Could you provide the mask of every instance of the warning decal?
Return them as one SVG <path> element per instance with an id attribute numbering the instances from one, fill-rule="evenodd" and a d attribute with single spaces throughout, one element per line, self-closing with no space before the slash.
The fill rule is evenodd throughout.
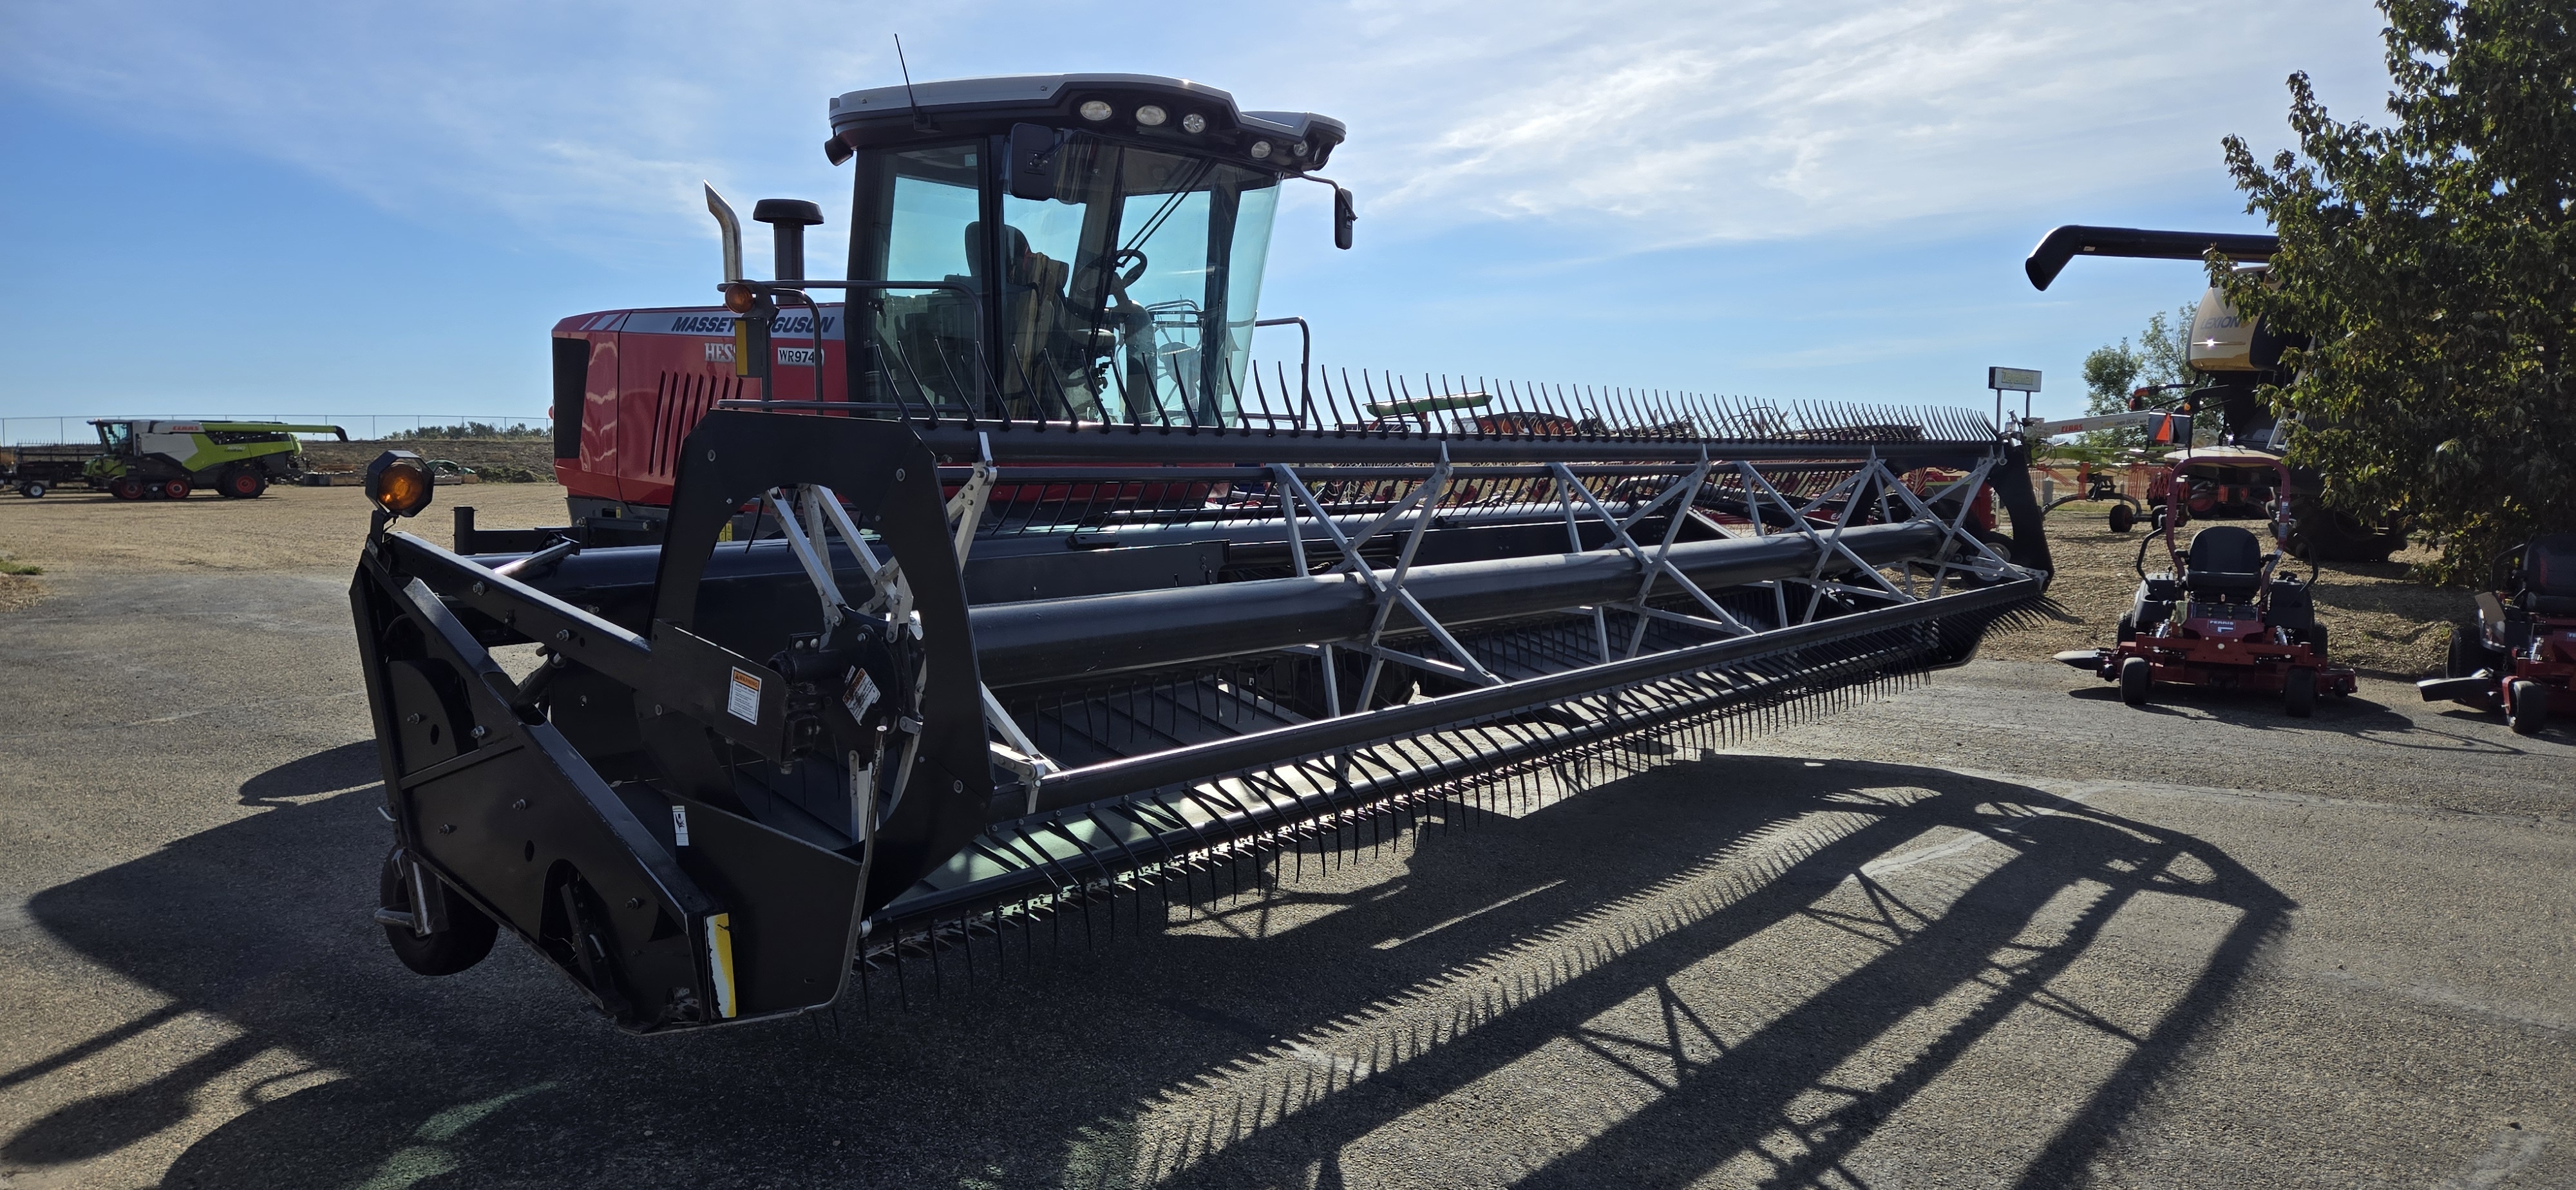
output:
<path id="1" fill-rule="evenodd" d="M 871 708 L 879 701 L 881 694 L 872 677 L 862 669 L 853 669 L 854 680 L 845 687 L 844 705 L 854 721 L 863 721 Z"/>
<path id="2" fill-rule="evenodd" d="M 757 723 L 759 719 L 761 684 L 759 677 L 737 668 L 731 670 L 730 687 L 727 695 L 726 708 L 731 715 L 746 722 Z"/>

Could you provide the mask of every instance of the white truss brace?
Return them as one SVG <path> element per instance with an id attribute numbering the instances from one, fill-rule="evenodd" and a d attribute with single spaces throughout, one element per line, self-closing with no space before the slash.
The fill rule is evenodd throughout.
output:
<path id="1" fill-rule="evenodd" d="M 1965 570 L 1985 578 L 1997 578 L 2013 569 L 2013 565 L 1964 528 L 1974 493 L 1984 485 L 1995 463 L 1995 459 L 1987 458 L 1965 476 L 1931 495 L 1935 501 L 1956 492 L 1960 494 L 1958 512 L 1947 522 L 1942 522 L 1925 501 L 1901 484 L 1891 482 L 1890 487 L 1911 509 L 1917 517 L 1945 525 L 1944 545 L 1954 542 L 1968 546 L 1980 564 L 1968 564 L 1936 559 L 1933 583 L 1926 597 L 1938 597 L 1952 570 Z M 1909 561 L 1906 567 L 1910 587 L 1913 566 Z"/>
<path id="2" fill-rule="evenodd" d="M 829 554 L 825 526 L 849 546 L 869 580 L 874 596 L 857 610 L 865 614 L 885 607 L 895 625 L 909 622 L 913 599 L 897 563 L 880 560 L 852 520 L 834 490 L 822 485 L 801 485 L 794 490 L 793 504 L 807 527 L 803 532 L 806 545 L 799 553 L 800 563 L 806 565 L 809 575 L 818 575 L 817 590 L 825 590 L 831 571 L 820 560 Z M 787 527 L 792 549 L 798 539 L 795 519 L 782 511 L 781 524 Z M 827 614 L 827 623 L 839 622 Z M 827 589 L 837 593 L 836 584 Z M 770 503 L 777 505 L 774 493 Z"/>
<path id="3" fill-rule="evenodd" d="M 1871 491 L 1887 520 L 1885 505 L 1890 498 L 1904 503 L 1915 517 L 1943 526 L 1945 547 L 1953 542 L 1965 546 L 1973 561 L 1935 560 L 1936 579 L 1930 594 L 1937 595 L 1949 572 L 1957 569 L 1993 579 L 2013 572 L 2015 568 L 1963 527 L 1970 507 L 1967 497 L 1986 481 L 1994 461 L 1987 458 L 1967 475 L 1935 493 L 1934 500 L 1962 491 L 1960 512 L 1947 522 L 1942 520 L 1880 459 L 1873 457 L 1867 466 L 1797 509 L 1747 465 L 1738 465 L 1749 487 L 1757 484 L 1785 509 L 1791 509 L 1797 531 L 1817 540 L 1876 584 L 1876 589 L 1824 581 L 1821 576 L 1833 559 L 1824 555 L 1808 580 L 1813 590 L 1806 614 L 1811 617 L 1825 594 L 1838 592 L 1911 602 L 1917 598 L 1911 591 L 1913 562 L 1906 563 L 1907 587 L 1899 588 L 1840 542 L 1841 535 L 1862 503 L 1862 491 Z M 1844 497 L 1844 506 L 1830 534 L 1819 535 L 1806 515 L 1839 496 Z"/>
<path id="4" fill-rule="evenodd" d="M 1743 636 L 1757 631 L 1741 622 L 1669 562 L 1668 556 L 1686 519 L 1682 512 L 1691 509 L 1711 467 L 1703 447 L 1701 458 L 1687 476 L 1687 486 L 1679 479 L 1637 516 L 1642 516 L 1678 491 L 1681 499 L 1669 521 L 1663 538 L 1651 559 L 1640 559 L 1647 563 L 1646 574 L 1632 606 L 1639 616 L 1627 648 L 1627 656 L 1634 657 L 1642 645 L 1649 617 L 1677 620 Z M 1707 620 L 1651 608 L 1646 601 L 1658 578 L 1668 578 L 1692 596 L 1715 620 Z"/>
<path id="5" fill-rule="evenodd" d="M 1562 464 L 1551 464 L 1551 474 L 1555 477 L 1560 503 L 1564 512 L 1570 553 L 1577 554 L 1587 552 L 1581 537 L 1574 508 L 1573 491 L 1582 490 L 1588 502 L 1599 508 L 1587 486 L 1578 483 Z M 1613 660 L 1608 638 L 1605 612 L 1596 605 L 1584 609 L 1592 620 L 1600 660 L 1605 663 Z M 1604 516 L 1615 536 L 1619 532 L 1615 522 Z"/>
<path id="6" fill-rule="evenodd" d="M 1028 791 L 1027 813 L 1035 813 L 1040 779 L 1047 773 L 1061 769 L 1034 744 L 1007 711 L 989 686 L 979 682 L 979 693 L 988 728 L 1001 739 L 987 742 L 993 762 L 1018 776 Z M 957 493 L 947 501 L 945 513 L 953 524 L 952 540 L 961 576 L 969 557 L 972 541 L 996 481 L 998 471 L 992 461 L 988 432 L 978 432 L 979 458 Z"/>
<path id="7" fill-rule="evenodd" d="M 831 533 L 837 533 L 860 562 L 874 592 L 862 611 L 887 610 L 889 640 L 908 628 L 918 640 L 921 631 L 912 593 L 897 562 L 879 559 L 833 490 L 821 485 L 798 485 L 783 498 L 776 488 L 762 497 L 778 517 L 783 537 L 819 594 L 827 630 L 844 622 L 847 603 L 829 563 Z M 1031 813 L 1041 777 L 1062 767 L 1046 756 L 1007 713 L 989 687 L 978 685 L 987 724 L 1001 739 L 988 742 L 995 763 L 1017 775 L 1029 789 Z M 902 797 L 917 755 L 921 732 L 906 719 L 906 738 L 893 781 L 882 786 L 852 765 L 852 801 L 862 841 L 872 837 L 874 826 L 893 813 Z M 990 459 L 989 439 L 979 437 L 984 454 L 944 511 L 952 526 L 951 538 L 961 572 L 998 473 Z M 883 788 L 893 797 L 873 816 L 854 808 Z M 926 658 L 913 686 L 918 690 L 928 675 Z"/>
<path id="8" fill-rule="evenodd" d="M 826 628 L 844 623 L 847 603 L 828 564 L 830 545 L 826 527 L 841 537 L 865 570 L 874 593 L 861 612 L 887 609 L 889 640 L 908 625 L 918 635 L 918 623 L 912 612 L 914 599 L 898 565 L 890 560 L 881 563 L 831 488 L 821 485 L 797 485 L 782 499 L 778 488 L 764 494 L 763 500 L 778 516 L 783 537 L 814 585 L 823 605 Z M 892 782 L 877 782 L 874 767 L 862 771 L 852 753 L 850 797 L 856 837 L 863 843 L 872 842 L 875 827 L 892 814 L 902 798 L 921 738 L 918 721 L 907 717 L 898 721 L 907 733 Z M 867 805 L 881 793 L 890 793 L 891 799 L 870 813 Z M 926 661 L 913 686 L 917 689 L 926 677 Z"/>
<path id="9" fill-rule="evenodd" d="M 1285 489 L 1306 505 L 1342 555 L 1333 573 L 1352 572 L 1370 588 L 1378 606 L 1366 643 L 1355 646 L 1372 657 L 1357 705 L 1367 707 L 1385 662 L 1392 661 L 1487 685 L 1501 683 L 1402 587 L 1421 538 L 1435 516 L 1434 509 L 1453 469 L 1444 446 L 1432 474 L 1355 539 L 1344 533 L 1292 469 L 1282 464 L 1272 468 Z M 1381 647 L 1379 643 L 1394 608 L 1400 604 L 1458 663 L 1453 666 Z M 1381 579 L 1360 555 L 1362 546 L 1417 506 L 1421 509 L 1410 531 L 1391 580 Z M 1338 703 L 1337 683 L 1329 667 L 1324 673 L 1332 703 Z M 1302 544 L 1292 516 L 1290 524 L 1294 554 L 1302 555 Z"/>
<path id="10" fill-rule="evenodd" d="M 1047 774 L 1059 768 L 1028 737 L 1003 707 L 989 686 L 980 689 L 987 722 L 1004 738 L 989 745 L 994 761 L 1020 777 L 1028 792 L 1025 814 L 1036 813 L 1039 781 Z"/>
<path id="11" fill-rule="evenodd" d="M 1911 602 L 1912 597 L 1892 583 L 1842 542 L 1841 537 L 1863 504 L 1864 485 L 1876 479 L 1885 469 L 1874 453 L 1867 465 L 1828 491 L 1826 500 L 1837 492 L 1844 493 L 1843 505 L 1829 534 L 1818 535 L 1811 526 L 1802 524 L 1802 528 L 1811 539 L 1819 540 L 1821 544 L 1816 564 L 1809 576 L 1811 587 L 1810 601 L 1802 615 L 1811 622 L 1827 591 L 1822 584 L 1824 572 L 1839 558 L 1883 587 L 1886 593 L 1900 602 Z"/>
<path id="12" fill-rule="evenodd" d="M 966 562 L 972 539 L 994 483 L 996 471 L 990 458 L 988 433 L 978 432 L 983 455 L 973 466 L 967 480 L 946 504 L 946 515 L 954 524 L 954 546 L 961 572 Z"/>
<path id="13" fill-rule="evenodd" d="M 1297 496 L 1303 488 L 1284 464 L 1274 464 L 1272 470 L 1278 481 L 1278 495 L 1282 515 L 1286 528 L 1294 572 L 1301 578 L 1310 573 L 1302 529 L 1298 523 Z M 1334 645 L 1326 643 L 1318 647 L 1328 717 L 1338 718 L 1342 713 Z"/>
<path id="14" fill-rule="evenodd" d="M 1637 596 L 1630 601 L 1608 605 L 1637 613 L 1638 621 L 1624 654 L 1633 658 L 1642 644 L 1649 619 L 1670 620 L 1739 636 L 1757 631 L 1727 611 L 1667 559 L 1687 515 L 1697 515 L 1692 506 L 1713 465 L 1702 452 L 1701 458 L 1656 496 L 1623 518 L 1617 517 L 1561 463 L 1550 463 L 1551 474 L 1569 495 L 1577 494 L 1611 532 L 1613 546 L 1636 560 L 1644 574 Z M 1692 616 L 1650 607 L 1645 601 L 1659 580 L 1670 579 L 1710 613 L 1709 617 Z M 1651 553 L 1637 543 L 1627 530 L 1679 496 L 1679 509 L 1668 522 L 1665 534 Z M 1570 539 L 1575 552 L 1583 552 L 1570 499 L 1565 501 Z M 1601 608 L 1593 608 L 1604 661 L 1611 660 Z"/>
<path id="15" fill-rule="evenodd" d="M 782 535 L 816 591 L 821 607 L 823 622 L 827 628 L 836 626 L 843 620 L 840 609 L 844 601 L 829 568 L 817 555 L 815 547 L 799 524 L 793 504 L 802 497 L 792 494 L 788 500 L 781 499 L 776 488 L 763 495 L 762 499 L 776 515 Z"/>

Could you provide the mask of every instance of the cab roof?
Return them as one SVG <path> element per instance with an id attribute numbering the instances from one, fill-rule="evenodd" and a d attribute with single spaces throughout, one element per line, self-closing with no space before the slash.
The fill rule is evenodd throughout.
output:
<path id="1" fill-rule="evenodd" d="M 1140 142 L 1213 153 L 1283 173 L 1302 173 L 1322 166 L 1348 133 L 1340 121 L 1311 112 L 1241 111 L 1230 93 L 1206 84 L 1162 76 L 1096 73 L 980 77 L 871 88 L 844 93 L 829 103 L 834 139 L 826 148 L 836 161 L 853 150 L 950 137 L 1004 132 L 1018 122 L 1094 132 Z M 1163 109 L 1166 118 L 1157 126 L 1139 122 L 1136 111 L 1149 105 Z M 1086 120 L 1082 107 L 1096 100 L 1108 104 L 1109 116 Z M 1196 114 L 1205 124 L 1199 133 L 1186 131 L 1185 119 Z M 1269 145 L 1260 158 L 1251 156 L 1256 141 Z"/>

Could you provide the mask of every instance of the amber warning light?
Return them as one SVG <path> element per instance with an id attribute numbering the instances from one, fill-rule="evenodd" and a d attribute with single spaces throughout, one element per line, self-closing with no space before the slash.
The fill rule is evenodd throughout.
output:
<path id="1" fill-rule="evenodd" d="M 434 481 L 427 465 L 416 452 L 389 449 L 371 462 L 365 474 L 365 491 L 369 499 L 386 512 L 398 517 L 410 517 L 430 504 Z"/>

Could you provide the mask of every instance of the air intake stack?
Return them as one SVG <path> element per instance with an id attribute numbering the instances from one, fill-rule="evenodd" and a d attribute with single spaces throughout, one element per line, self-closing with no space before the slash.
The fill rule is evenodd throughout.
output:
<path id="1" fill-rule="evenodd" d="M 774 279 L 781 282 L 802 281 L 806 277 L 804 265 L 804 227 L 823 224 L 825 220 L 818 205 L 806 200 L 772 198 L 757 201 L 753 214 L 754 220 L 772 225 L 774 253 Z"/>

